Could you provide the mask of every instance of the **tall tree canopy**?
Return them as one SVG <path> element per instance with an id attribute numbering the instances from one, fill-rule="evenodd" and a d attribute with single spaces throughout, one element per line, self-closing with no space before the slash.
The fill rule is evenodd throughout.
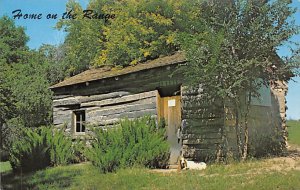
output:
<path id="1" fill-rule="evenodd" d="M 136 64 L 143 61 L 156 58 L 162 55 L 166 55 L 171 54 L 178 50 L 179 46 L 175 43 L 176 33 L 179 31 L 185 31 L 196 30 L 196 28 L 191 29 L 191 23 L 195 22 L 198 18 L 200 10 L 196 8 L 196 2 L 187 1 L 163 0 L 144 0 L 140 1 L 134 0 L 119 1 L 107 0 L 94 0 L 89 3 L 87 9 L 93 10 L 103 14 L 115 14 L 115 18 L 107 21 L 103 19 L 97 20 L 80 19 L 72 20 L 61 20 L 56 27 L 65 29 L 68 33 L 65 43 L 67 60 L 70 62 L 69 73 L 77 73 L 90 67 L 95 67 L 107 65 L 123 67 Z M 72 10 L 79 15 L 82 15 L 82 7 L 77 3 L 73 1 L 69 1 L 67 9 Z"/>
<path id="2" fill-rule="evenodd" d="M 0 20 L 0 68 L 0 115 L 1 137 L 1 145 L 5 148 L 9 148 L 11 142 L 17 135 L 19 131 L 17 127 L 36 127 L 51 123 L 51 107 L 52 103 L 51 96 L 51 92 L 49 89 L 49 82 L 46 74 L 49 67 L 48 66 L 44 54 L 30 49 L 25 45 L 29 38 L 25 34 L 24 28 L 16 26 L 12 19 L 3 16 Z"/>

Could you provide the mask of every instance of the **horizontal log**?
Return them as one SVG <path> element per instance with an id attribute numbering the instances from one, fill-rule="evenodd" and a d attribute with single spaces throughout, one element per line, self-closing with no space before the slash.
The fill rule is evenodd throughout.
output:
<path id="1" fill-rule="evenodd" d="M 185 126 L 192 127 L 214 126 L 218 125 L 223 126 L 224 124 L 224 119 L 222 118 L 207 119 L 203 118 L 204 119 L 200 118 L 199 119 L 195 118 L 197 119 L 186 119 L 186 123 L 187 125 Z"/>
<path id="2" fill-rule="evenodd" d="M 193 145 L 208 144 L 221 143 L 222 141 L 222 140 L 219 136 L 219 138 L 214 137 L 216 138 L 210 138 L 202 137 L 204 138 L 193 139 L 189 139 L 183 140 L 182 144 L 185 145 Z"/>
<path id="3" fill-rule="evenodd" d="M 53 100 L 63 99 L 64 98 L 73 97 L 73 95 L 54 95 L 53 98 Z"/>
<path id="4" fill-rule="evenodd" d="M 183 150 L 183 156 L 186 158 L 191 159 L 195 161 L 200 161 L 205 162 L 214 161 L 216 158 L 216 154 L 217 150 L 201 149 L 194 149 L 192 150 Z"/>
<path id="5" fill-rule="evenodd" d="M 91 101 L 98 101 L 111 98 L 115 98 L 125 96 L 131 94 L 128 92 L 121 91 L 119 92 L 114 92 L 106 94 L 95 95 L 87 96 L 77 96 L 69 97 L 61 99 L 54 100 L 53 102 L 53 106 L 59 106 L 68 105 L 79 104 Z"/>
<path id="6" fill-rule="evenodd" d="M 191 119 L 195 120 L 200 119 L 219 119 L 223 118 L 223 113 L 217 113 L 219 114 L 213 113 L 205 112 L 204 113 L 200 113 L 196 114 L 198 113 L 191 114 L 193 113 L 189 114 L 182 114 L 182 118 L 187 119 Z"/>
<path id="7" fill-rule="evenodd" d="M 156 109 L 156 103 L 150 103 L 148 104 L 144 104 L 124 105 L 111 107 L 107 109 L 106 107 L 105 107 L 101 109 L 91 110 L 93 111 L 87 111 L 87 117 L 89 118 L 103 116 L 107 116 L 112 115 L 119 114 L 127 112 L 131 112 L 143 110 L 150 109 Z"/>
<path id="8" fill-rule="evenodd" d="M 54 125 L 67 124 L 71 124 L 71 120 L 72 121 L 71 117 L 53 117 L 53 123 Z"/>
<path id="9" fill-rule="evenodd" d="M 197 108 L 193 108 L 195 109 L 190 108 L 184 109 L 182 111 L 183 114 L 199 114 L 208 113 L 223 114 L 224 112 L 224 111 L 221 107 L 217 106 L 211 107 L 204 107 L 200 106 Z"/>
<path id="10" fill-rule="evenodd" d="M 57 100 L 53 100 L 53 106 L 55 107 L 62 106 L 73 105 L 80 104 L 80 103 L 79 99 L 83 97 L 76 96 L 78 97 L 70 97 L 62 99 Z"/>
<path id="11" fill-rule="evenodd" d="M 106 105 L 103 107 L 101 107 L 101 105 L 82 106 L 82 108 L 86 109 L 88 111 L 99 110 L 99 108 L 104 109 L 111 109 L 121 106 L 119 107 L 124 107 L 134 105 L 151 104 L 156 104 L 156 102 L 157 98 L 155 97 L 151 97 L 149 98 L 143 99 L 131 102 L 127 102 L 126 104 L 112 105 Z"/>
<path id="12" fill-rule="evenodd" d="M 54 112 L 66 111 L 71 110 L 70 107 L 53 107 L 53 112 L 56 113 Z"/>
<path id="13" fill-rule="evenodd" d="M 151 115 L 149 116 L 156 115 L 157 115 L 156 110 L 157 109 L 147 109 L 138 111 L 130 112 L 125 112 L 123 113 L 110 115 L 106 116 L 102 116 L 92 117 L 88 116 L 88 122 L 93 123 L 99 125 L 113 124 L 114 122 L 119 120 L 123 118 L 136 118 L 141 117 L 147 115 Z"/>
<path id="14" fill-rule="evenodd" d="M 117 104 L 130 102 L 153 97 L 156 97 L 157 93 L 157 91 L 149 91 L 151 92 L 146 92 L 137 94 L 124 96 L 115 98 L 105 99 L 100 101 L 96 101 L 84 103 L 81 104 L 82 107 L 95 106 L 105 106 Z"/>
<path id="15" fill-rule="evenodd" d="M 220 139 L 222 136 L 222 134 L 217 131 L 204 132 L 204 131 L 202 132 L 198 132 L 200 133 L 194 132 L 190 132 L 182 134 L 182 139 L 187 140 L 206 139 Z"/>

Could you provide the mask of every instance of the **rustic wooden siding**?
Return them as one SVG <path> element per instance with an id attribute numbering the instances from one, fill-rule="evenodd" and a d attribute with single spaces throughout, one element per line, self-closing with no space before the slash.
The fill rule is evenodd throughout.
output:
<path id="1" fill-rule="evenodd" d="M 107 126 L 112 125 L 118 121 L 122 118 L 133 118 L 140 117 L 146 115 L 156 116 L 157 114 L 156 99 L 157 91 L 155 90 L 153 91 L 135 94 L 131 94 L 128 92 L 123 91 L 97 95 L 89 96 L 58 97 L 53 101 L 53 117 L 54 125 L 66 125 L 66 132 L 73 134 L 72 117 L 72 112 L 79 109 L 86 111 L 86 123 L 92 125 L 103 126 Z"/>
<path id="2" fill-rule="evenodd" d="M 134 118 L 147 115 L 157 116 L 157 89 L 167 86 L 176 85 L 180 85 L 182 81 L 179 75 L 171 76 L 174 72 L 176 68 L 176 65 L 171 65 L 169 66 L 156 68 L 123 75 L 85 83 L 53 89 L 54 93 L 53 107 L 53 119 L 55 125 L 61 125 L 65 124 L 67 127 L 66 131 L 72 133 L 72 112 L 78 109 L 82 109 L 86 110 L 86 121 L 91 124 L 102 126 L 107 125 L 112 125 L 120 119 L 125 117 L 130 118 Z"/>
<path id="3" fill-rule="evenodd" d="M 203 94 L 201 88 L 191 90 L 183 86 L 182 91 L 182 117 L 186 122 L 187 125 L 183 132 L 183 153 L 184 157 L 194 160 L 203 161 L 208 161 L 215 160 L 217 155 L 219 154 L 222 141 L 222 133 L 224 125 L 224 121 L 223 106 L 215 101 L 208 101 Z"/>

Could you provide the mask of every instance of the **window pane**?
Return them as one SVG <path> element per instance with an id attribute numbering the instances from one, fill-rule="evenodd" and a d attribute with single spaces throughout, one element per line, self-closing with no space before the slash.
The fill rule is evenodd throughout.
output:
<path id="1" fill-rule="evenodd" d="M 85 132 L 85 126 L 86 125 L 82 124 L 82 131 L 80 132 Z"/>
<path id="2" fill-rule="evenodd" d="M 76 132 L 80 132 L 80 122 L 76 122 Z"/>

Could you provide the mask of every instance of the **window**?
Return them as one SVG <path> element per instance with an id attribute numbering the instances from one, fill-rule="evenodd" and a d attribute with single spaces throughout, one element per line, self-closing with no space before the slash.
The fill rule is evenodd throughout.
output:
<path id="1" fill-rule="evenodd" d="M 260 96 L 258 97 L 253 97 L 252 95 L 251 100 L 251 105 L 264 106 L 271 106 L 271 94 L 270 87 L 268 86 L 261 86 L 261 87 L 258 91 L 258 92 Z"/>
<path id="2" fill-rule="evenodd" d="M 84 133 L 85 131 L 85 120 L 86 122 L 85 111 L 83 110 L 79 111 L 75 111 L 74 114 L 75 118 L 74 119 L 75 122 L 74 127 L 75 129 L 75 133 Z"/>

